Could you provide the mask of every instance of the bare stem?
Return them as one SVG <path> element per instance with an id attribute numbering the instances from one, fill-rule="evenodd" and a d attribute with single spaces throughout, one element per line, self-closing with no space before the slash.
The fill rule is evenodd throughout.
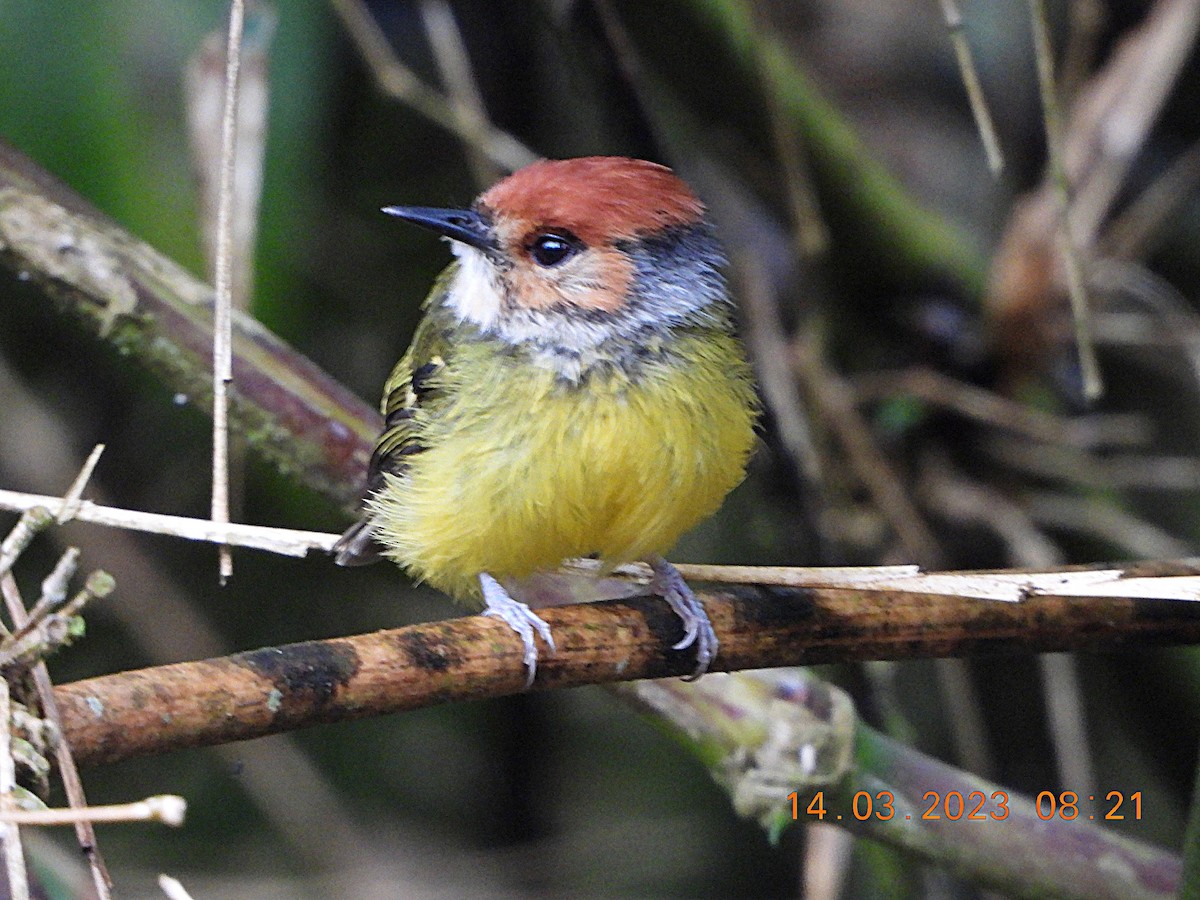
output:
<path id="1" fill-rule="evenodd" d="M 941 0 L 942 11 L 975 122 L 987 159 L 989 169 L 997 178 L 1004 170 L 1004 160 L 988 105 L 984 95 L 971 49 L 965 34 L 961 13 L 955 0 Z"/>
<path id="2" fill-rule="evenodd" d="M 1043 108 L 1048 150 L 1048 165 L 1058 200 L 1059 226 L 1058 237 L 1059 251 L 1063 261 L 1075 328 L 1076 346 L 1083 378 L 1083 391 L 1087 400 L 1097 400 L 1103 393 L 1103 385 L 1091 331 L 1090 314 L 1081 259 L 1072 237 L 1071 216 L 1071 188 L 1064 157 L 1062 117 L 1055 84 L 1053 56 L 1045 0 L 1029 0 L 1039 86 Z"/>
<path id="3" fill-rule="evenodd" d="M 0 813 L 0 821 L 16 824 L 44 826 L 73 825 L 83 822 L 127 822 L 157 822 L 175 827 L 183 826 L 186 809 L 186 801 L 178 795 L 155 795 L 140 801 L 122 804 L 54 809 L 24 810 L 10 809 Z"/>
<path id="4" fill-rule="evenodd" d="M 241 50 L 245 11 L 244 0 L 231 0 L 226 56 L 224 104 L 223 109 L 215 271 L 215 302 L 213 332 L 213 439 L 211 518 L 221 524 L 229 523 L 229 459 L 228 388 L 232 378 L 232 226 Z M 221 545 L 219 552 L 219 574 L 222 585 L 232 574 L 232 557 L 227 545 Z"/>

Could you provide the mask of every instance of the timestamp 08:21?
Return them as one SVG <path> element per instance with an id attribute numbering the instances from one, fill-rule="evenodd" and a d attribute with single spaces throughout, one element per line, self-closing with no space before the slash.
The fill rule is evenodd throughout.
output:
<path id="1" fill-rule="evenodd" d="M 1142 819 L 1142 791 L 1127 794 L 1116 790 L 1110 791 L 1102 798 L 1090 794 L 1083 799 L 1074 791 L 1053 792 L 1046 790 L 1037 794 L 1034 807 L 1037 817 L 1044 821 L 1059 819 L 1066 821 L 1078 819 L 1112 821 Z M 925 791 L 921 800 L 926 806 L 919 816 L 910 813 L 903 815 L 903 819 L 966 821 L 1003 821 L 1010 815 L 1010 797 L 1007 791 L 999 790 L 986 794 L 981 791 L 962 792 L 956 791 L 941 792 Z M 824 791 L 817 791 L 802 810 L 807 817 L 821 821 L 828 817 L 836 821 L 847 819 L 888 821 L 897 815 L 893 792 L 882 790 L 874 793 L 859 791 L 852 796 L 849 809 L 842 811 L 827 806 Z M 787 795 L 793 821 L 801 816 L 802 797 L 798 791 Z"/>

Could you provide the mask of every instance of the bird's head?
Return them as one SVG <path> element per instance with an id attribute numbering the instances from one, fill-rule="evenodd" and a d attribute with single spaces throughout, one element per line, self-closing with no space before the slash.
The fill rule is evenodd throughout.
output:
<path id="1" fill-rule="evenodd" d="M 514 344 L 531 344 L 535 349 L 569 355 L 585 354 L 612 340 L 637 342 L 680 326 L 728 323 L 729 303 L 721 271 L 725 259 L 699 200 L 668 167 L 618 156 L 539 161 L 496 183 L 465 210 L 389 206 L 384 211 L 450 238 L 460 264 L 444 299 L 461 320 Z"/>

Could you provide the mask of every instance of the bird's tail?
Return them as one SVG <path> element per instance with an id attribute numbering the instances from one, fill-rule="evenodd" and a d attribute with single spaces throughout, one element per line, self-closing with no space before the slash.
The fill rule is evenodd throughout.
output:
<path id="1" fill-rule="evenodd" d="M 363 518 L 347 529 L 333 547 L 331 551 L 335 556 L 336 565 L 351 567 L 370 564 L 382 560 L 382 546 L 375 540 L 373 530 L 368 519 Z"/>

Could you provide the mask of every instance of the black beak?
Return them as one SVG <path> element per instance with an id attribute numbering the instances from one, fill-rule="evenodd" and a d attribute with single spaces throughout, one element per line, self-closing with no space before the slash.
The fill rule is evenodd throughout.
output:
<path id="1" fill-rule="evenodd" d="M 490 224 L 477 211 L 404 206 L 389 206 L 382 209 L 384 213 L 395 216 L 490 254 L 498 249 Z"/>

